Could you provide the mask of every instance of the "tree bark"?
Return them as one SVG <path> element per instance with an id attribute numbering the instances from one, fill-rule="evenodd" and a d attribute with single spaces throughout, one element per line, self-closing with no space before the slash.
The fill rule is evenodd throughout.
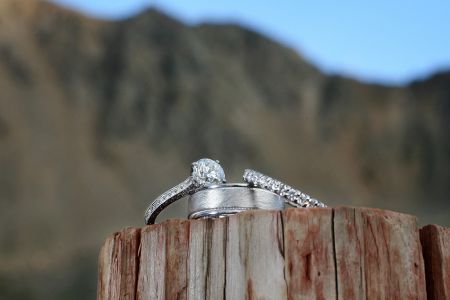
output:
<path id="1" fill-rule="evenodd" d="M 102 248 L 99 259 L 98 299 L 426 299 L 427 295 L 433 299 L 449 299 L 450 253 L 450 234 L 448 229 L 435 226 L 427 226 L 419 232 L 415 216 L 377 209 L 342 207 L 332 208 L 289 209 L 282 211 L 251 211 L 221 219 L 183 220 L 169 220 L 159 224 L 136 228 L 125 229 L 109 237 Z"/>

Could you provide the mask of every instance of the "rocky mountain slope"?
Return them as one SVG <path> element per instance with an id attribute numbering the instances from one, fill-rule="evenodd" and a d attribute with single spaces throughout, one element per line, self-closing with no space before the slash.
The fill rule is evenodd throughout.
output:
<path id="1" fill-rule="evenodd" d="M 142 214 L 149 201 L 160 192 L 188 176 L 190 162 L 202 157 L 220 159 L 231 181 L 239 181 L 244 167 L 256 168 L 302 189 L 332 205 L 362 205 L 399 210 L 417 214 L 420 222 L 450 224 L 450 72 L 443 72 L 404 86 L 387 86 L 366 83 L 337 75 L 326 75 L 310 64 L 294 51 L 256 32 L 234 25 L 210 25 L 188 26 L 155 10 L 150 10 L 127 20 L 113 22 L 89 18 L 50 4 L 33 0 L 25 1 L 1 0 L 0 9 L 0 294 L 23 299 L 38 297 L 72 299 L 91 298 L 95 290 L 96 252 L 106 235 L 124 226 L 142 225 Z M 184 216 L 181 203 L 165 216 Z"/>

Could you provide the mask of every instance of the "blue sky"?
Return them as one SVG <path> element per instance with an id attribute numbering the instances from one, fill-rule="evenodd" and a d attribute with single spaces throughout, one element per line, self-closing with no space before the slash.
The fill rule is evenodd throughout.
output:
<path id="1" fill-rule="evenodd" d="M 420 78 L 442 69 L 450 69 L 450 1 L 442 0 L 421 1 L 417 0 L 337 1 L 303 1 L 231 0 L 225 1 L 189 0 L 52 0 L 93 16 L 112 19 L 127 17 L 149 7 L 156 7 L 190 24 L 205 22 L 229 22 L 238 23 L 261 32 L 295 49 L 302 55 L 326 72 L 345 74 L 364 80 L 392 83 L 404 83 L 416 78 Z"/>

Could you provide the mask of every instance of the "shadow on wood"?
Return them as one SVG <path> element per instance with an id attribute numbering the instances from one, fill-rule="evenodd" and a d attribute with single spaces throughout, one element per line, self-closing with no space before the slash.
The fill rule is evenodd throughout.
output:
<path id="1" fill-rule="evenodd" d="M 220 219 L 186 220 L 169 220 L 159 224 L 125 229 L 109 237 L 100 251 L 99 265 L 98 299 L 299 299 L 427 299 L 427 294 L 432 299 L 449 299 L 450 235 L 448 230 L 435 226 L 427 226 L 419 232 L 415 216 L 376 209 L 339 207 L 332 208 L 287 209 L 283 211 L 251 211 Z M 423 257 L 421 242 L 425 244 Z"/>
<path id="2" fill-rule="evenodd" d="M 445 228 L 435 225 L 428 225 L 420 230 L 420 236 L 422 244 L 425 263 L 426 278 L 427 284 L 427 292 L 429 299 L 450 299 L 450 228 Z"/>

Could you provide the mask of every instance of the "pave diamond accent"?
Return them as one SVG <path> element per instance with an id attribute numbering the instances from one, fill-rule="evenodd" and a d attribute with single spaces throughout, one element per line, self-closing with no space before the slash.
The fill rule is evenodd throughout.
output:
<path id="1" fill-rule="evenodd" d="M 316 199 L 311 198 L 310 196 L 296 189 L 277 180 L 256 171 L 248 169 L 246 169 L 243 177 L 244 181 L 248 183 L 253 186 L 269 190 L 285 198 L 287 203 L 295 207 L 326 207 L 326 205 Z"/>

